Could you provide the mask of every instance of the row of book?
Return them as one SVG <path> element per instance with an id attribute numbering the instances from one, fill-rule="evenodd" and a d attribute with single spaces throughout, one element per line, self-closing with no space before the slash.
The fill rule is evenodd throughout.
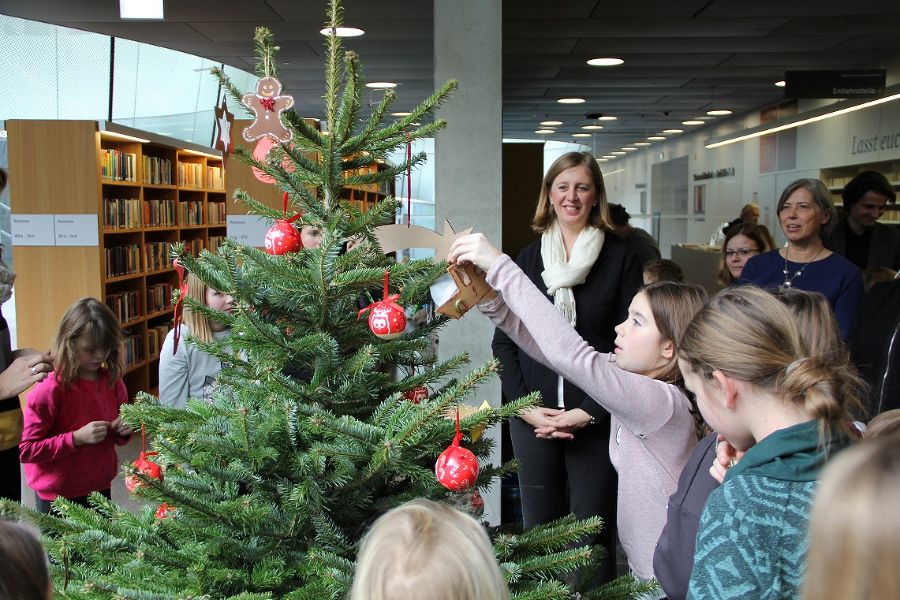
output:
<path id="1" fill-rule="evenodd" d="M 106 268 L 106 277 L 117 277 L 137 273 L 141 270 L 140 253 L 140 247 L 136 244 L 128 244 L 126 245 L 109 247 L 105 248 Z"/>
<path id="2" fill-rule="evenodd" d="M 202 201 L 183 201 L 178 203 L 179 220 L 179 224 L 184 225 L 203 225 L 202 216 Z"/>
<path id="3" fill-rule="evenodd" d="M 150 156 L 142 156 L 143 175 L 142 178 L 144 184 L 161 185 L 172 185 L 172 162 L 168 159 Z"/>
<path id="4" fill-rule="evenodd" d="M 166 283 L 159 283 L 157 284 L 148 285 L 147 290 L 147 309 L 148 313 L 153 313 L 172 307 L 172 295 L 173 285 Z"/>
<path id="5" fill-rule="evenodd" d="M 103 222 L 105 228 L 110 229 L 137 228 L 141 226 L 141 201 L 137 199 L 113 198 L 103 198 L 104 208 Z"/>
<path id="6" fill-rule="evenodd" d="M 110 278 L 139 273 L 141 269 L 141 247 L 137 243 L 105 248 L 106 264 L 106 276 Z M 171 267 L 171 249 L 174 243 L 164 241 L 160 242 L 148 242 L 143 244 L 143 261 L 144 269 L 149 272 L 165 269 Z M 199 238 L 180 240 L 188 252 L 195 256 L 199 256 L 200 252 L 205 246 L 204 241 Z M 216 252 L 218 248 L 225 240 L 225 236 L 209 236 L 209 248 L 211 252 Z M 172 296 L 170 287 L 168 295 Z M 155 312 L 152 308 L 149 312 Z"/>
<path id="7" fill-rule="evenodd" d="M 202 189 L 204 184 L 203 173 L 203 166 L 198 163 L 180 163 L 178 165 L 178 185 L 182 187 L 190 187 Z"/>
<path id="8" fill-rule="evenodd" d="M 219 247 L 225 240 L 225 236 L 214 236 L 210 235 L 208 239 L 208 248 L 210 252 L 215 253 L 217 252 Z"/>
<path id="9" fill-rule="evenodd" d="M 207 178 L 206 185 L 207 189 L 218 190 L 225 190 L 225 173 L 223 168 L 219 167 L 207 167 Z"/>
<path id="10" fill-rule="evenodd" d="M 202 239 L 196 238 L 190 239 L 182 240 L 182 243 L 187 251 L 189 251 L 194 257 L 199 256 L 200 252 L 204 247 L 204 243 Z"/>
<path id="11" fill-rule="evenodd" d="M 208 202 L 207 207 L 207 223 L 212 224 L 222 224 L 226 222 L 226 206 L 225 202 Z"/>
<path id="12" fill-rule="evenodd" d="M 120 323 L 126 323 L 142 315 L 139 300 L 140 295 L 138 291 L 126 291 L 108 294 L 106 298 L 106 303 L 116 316 Z"/>
<path id="13" fill-rule="evenodd" d="M 225 190 L 225 170 L 221 167 L 205 167 L 205 173 L 206 175 L 204 180 L 204 168 L 202 164 L 196 163 L 189 163 L 179 162 L 177 166 L 177 176 L 178 186 L 183 187 L 188 187 L 200 189 L 204 188 L 214 190 Z"/>
<path id="14" fill-rule="evenodd" d="M 111 229 L 140 228 L 144 222 L 149 227 L 166 227 L 180 225 L 202 225 L 202 201 L 178 201 L 166 199 L 156 199 L 145 201 L 142 207 L 140 199 L 104 198 L 104 228 Z M 209 224 L 224 224 L 226 220 L 226 207 L 224 202 L 208 202 L 207 214 Z"/>
<path id="15" fill-rule="evenodd" d="M 137 335 L 127 335 L 124 340 L 124 363 L 126 369 L 144 360 L 144 350 L 141 336 Z"/>
<path id="16" fill-rule="evenodd" d="M 144 263 L 146 271 L 154 271 L 166 268 L 171 265 L 171 249 L 174 243 L 165 242 L 150 242 L 144 244 Z"/>
<path id="17" fill-rule="evenodd" d="M 149 356 L 154 356 L 160 353 L 166 336 L 171 327 L 168 323 L 150 327 L 148 326 L 147 330 L 148 346 Z"/>
<path id="18" fill-rule="evenodd" d="M 101 149 L 101 175 L 103 180 L 132 182 L 136 182 L 136 175 L 137 155 L 134 153 L 127 153 L 112 149 Z"/>
<path id="19" fill-rule="evenodd" d="M 152 199 L 144 203 L 143 211 L 144 221 L 148 227 L 159 227 L 174 226 L 176 223 L 176 201 L 167 199 Z"/>

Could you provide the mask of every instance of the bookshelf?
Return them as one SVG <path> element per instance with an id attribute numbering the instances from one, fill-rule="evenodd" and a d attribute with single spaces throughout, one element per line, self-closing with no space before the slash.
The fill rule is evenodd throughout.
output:
<path id="1" fill-rule="evenodd" d="M 64 310 L 79 297 L 92 296 L 104 300 L 118 316 L 126 333 L 126 368 L 124 379 L 130 393 L 158 390 L 158 353 L 173 318 L 171 294 L 178 281 L 169 259 L 171 244 L 183 241 L 196 255 L 203 247 L 214 251 L 226 234 L 228 185 L 223 160 L 199 146 L 105 122 L 87 121 L 43 121 L 7 120 L 12 214 L 97 214 L 99 246 L 13 246 L 13 260 L 17 271 L 16 292 L 18 344 L 23 347 L 48 348 Z"/>
<path id="2" fill-rule="evenodd" d="M 870 170 L 879 172 L 885 176 L 891 184 L 895 191 L 900 191 L 900 160 L 892 160 L 873 163 L 868 163 L 849 166 L 826 168 L 821 170 L 820 178 L 829 188 L 832 193 L 832 200 L 839 211 L 843 211 L 842 189 L 855 176 L 864 171 Z M 885 224 L 900 225 L 900 203 L 887 203 L 884 215 L 878 221 Z"/>

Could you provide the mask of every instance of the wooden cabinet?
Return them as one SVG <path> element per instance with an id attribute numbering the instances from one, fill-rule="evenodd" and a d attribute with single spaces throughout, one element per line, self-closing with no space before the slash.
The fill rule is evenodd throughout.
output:
<path id="1" fill-rule="evenodd" d="M 173 243 L 182 242 L 195 254 L 205 247 L 214 251 L 226 235 L 227 194 L 223 159 L 184 142 L 107 123 L 91 121 L 18 121 L 7 121 L 12 214 L 96 214 L 99 246 L 14 246 L 13 257 L 18 276 L 15 287 L 18 346 L 48 349 L 62 314 L 72 302 L 87 295 L 102 299 L 115 311 L 126 333 L 126 369 L 124 378 L 130 394 L 158 389 L 158 353 L 173 318 L 172 293 L 178 279 L 171 265 L 170 250 Z"/>
<path id="2" fill-rule="evenodd" d="M 879 172 L 885 176 L 892 185 L 895 191 L 900 192 L 900 160 L 894 160 L 840 167 L 826 168 L 821 170 L 820 178 L 828 186 L 832 193 L 832 201 L 841 213 L 844 202 L 841 194 L 844 186 L 859 173 L 870 170 Z M 900 225 L 900 203 L 891 203 L 886 206 L 885 212 L 879 222 L 887 224 Z"/>

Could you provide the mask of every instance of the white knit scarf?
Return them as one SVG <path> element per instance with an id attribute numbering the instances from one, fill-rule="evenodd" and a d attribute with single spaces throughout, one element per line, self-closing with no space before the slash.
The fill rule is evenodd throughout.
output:
<path id="1" fill-rule="evenodd" d="M 548 229 L 542 234 L 541 245 L 541 256 L 545 267 L 541 277 L 548 289 L 548 293 L 554 297 L 554 305 L 574 327 L 576 320 L 576 309 L 574 295 L 571 288 L 584 282 L 590 270 L 596 261 L 604 243 L 605 235 L 603 231 L 595 227 L 587 226 L 581 231 L 573 246 L 570 258 L 566 262 L 566 254 L 561 230 L 554 220 Z"/>

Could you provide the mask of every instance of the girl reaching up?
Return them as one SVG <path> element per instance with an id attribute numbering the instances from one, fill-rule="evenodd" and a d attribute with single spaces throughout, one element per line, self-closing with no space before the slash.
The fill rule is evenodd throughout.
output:
<path id="1" fill-rule="evenodd" d="M 640 290 L 631 302 L 626 320 L 616 327 L 615 353 L 598 353 L 586 343 L 508 256 L 502 254 L 479 233 L 462 237 L 452 246 L 448 259 L 452 263 L 469 262 L 487 272 L 487 281 L 498 293 L 497 298 L 478 307 L 524 351 L 582 389 L 611 414 L 610 457 L 619 474 L 618 501 L 618 532 L 632 572 L 644 581 L 653 578 L 652 560 L 655 545 L 665 521 L 667 497 L 674 491 L 681 470 L 697 441 L 692 405 L 682 386 L 677 364 L 677 342 L 693 316 L 706 303 L 706 292 L 697 286 L 668 282 L 653 284 Z M 538 437 L 569 439 L 574 431 L 590 423 L 590 415 L 578 408 L 556 415 L 552 425 L 535 429 Z"/>
<path id="2" fill-rule="evenodd" d="M 58 495 L 86 506 L 88 494 L 97 491 L 109 498 L 111 482 L 119 471 L 115 446 L 129 442 L 133 430 L 119 418 L 119 407 L 128 401 L 127 391 L 121 378 L 122 368 L 121 351 L 122 331 L 114 314 L 105 304 L 93 298 L 84 298 L 71 305 L 62 318 L 52 349 L 54 371 L 33 389 L 28 397 L 20 453 L 28 485 L 36 492 L 36 507 L 42 512 L 49 513 L 51 503 Z"/>

